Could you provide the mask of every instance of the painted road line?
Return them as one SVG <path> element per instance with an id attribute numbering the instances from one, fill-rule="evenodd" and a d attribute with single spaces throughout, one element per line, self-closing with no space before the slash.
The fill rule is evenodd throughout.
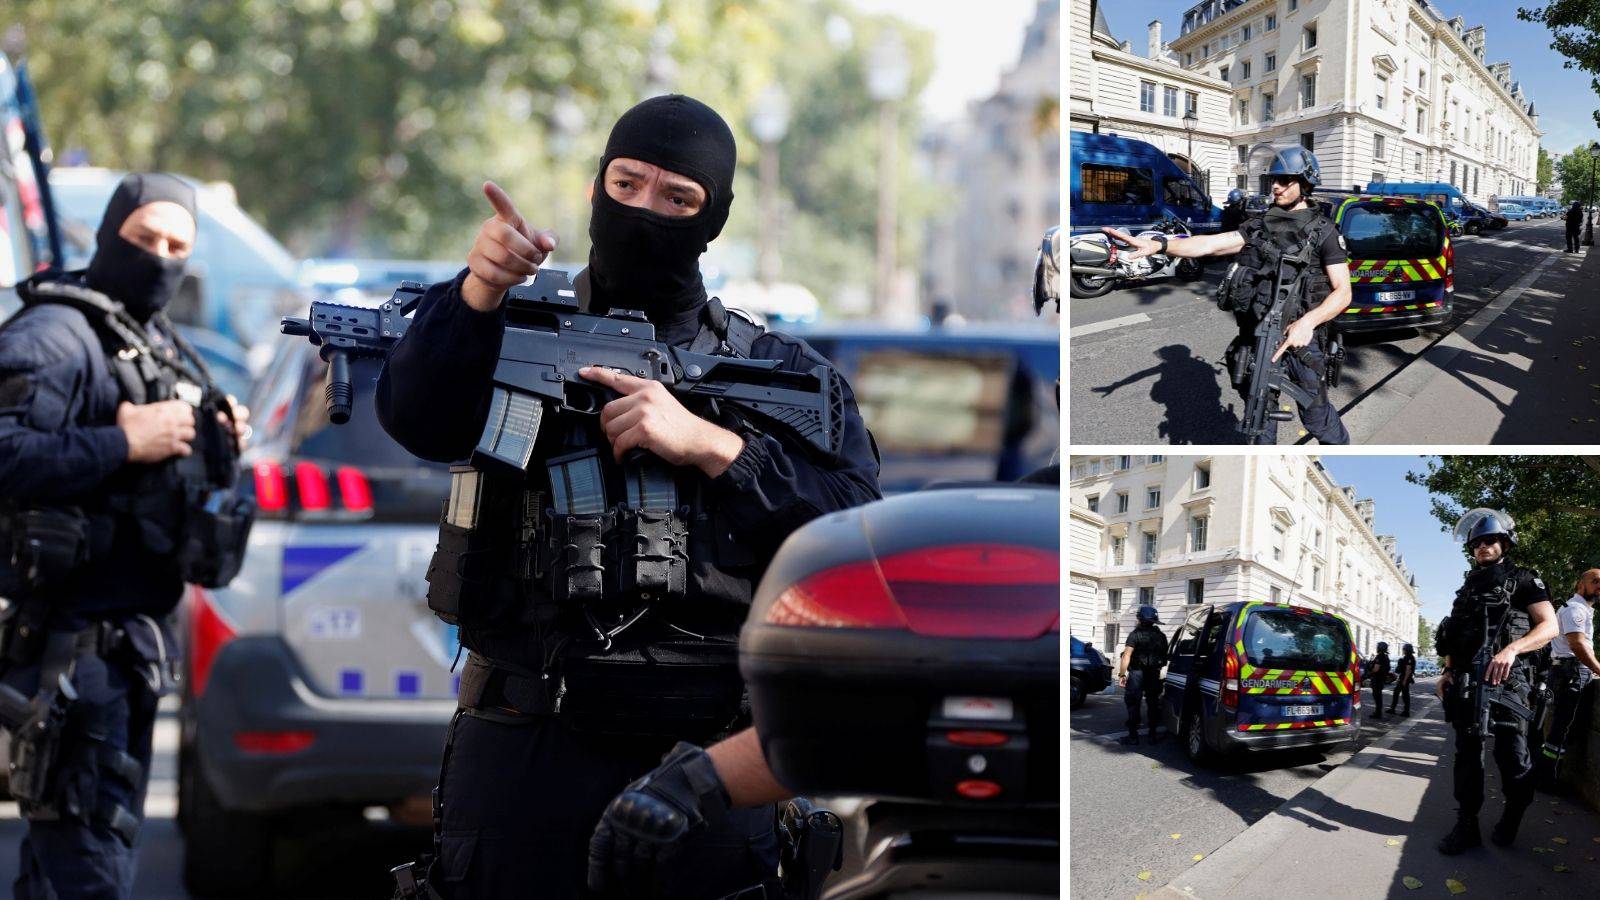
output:
<path id="1" fill-rule="evenodd" d="M 1148 322 L 1152 319 L 1146 314 L 1139 313 L 1071 328 L 1068 336 L 1075 339 L 1083 336 Z"/>

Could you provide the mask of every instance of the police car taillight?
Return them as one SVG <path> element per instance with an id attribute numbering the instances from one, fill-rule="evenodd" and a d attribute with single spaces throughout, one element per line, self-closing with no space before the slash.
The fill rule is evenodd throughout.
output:
<path id="1" fill-rule="evenodd" d="M 1453 293 L 1454 289 L 1454 249 L 1453 244 L 1447 238 L 1444 253 L 1444 291 L 1447 293 Z"/>
<path id="2" fill-rule="evenodd" d="M 331 494 L 326 476 L 321 468 L 314 463 L 302 461 L 294 464 L 294 475 L 300 507 L 303 511 L 324 511 L 329 508 L 331 501 Z"/>
<path id="3" fill-rule="evenodd" d="M 263 461 L 255 464 L 253 468 L 254 480 L 258 510 L 265 513 L 282 513 L 287 505 L 288 499 L 285 474 L 282 466 L 275 462 Z"/>
<path id="4" fill-rule="evenodd" d="M 1352 689 L 1351 692 L 1353 710 L 1359 710 L 1361 706 L 1361 684 L 1360 667 L 1359 662 L 1352 660 L 1349 669 L 1349 678 Z"/>
<path id="5" fill-rule="evenodd" d="M 188 619 L 188 649 L 190 688 L 193 696 L 197 698 L 203 695 L 213 663 L 220 648 L 236 636 L 236 632 L 215 607 L 207 591 L 199 586 L 193 586 Z"/>
<path id="6" fill-rule="evenodd" d="M 873 560 L 853 562 L 812 574 L 782 592 L 767 611 L 766 623 L 781 626 L 907 630 L 928 637 L 1034 639 L 1060 628 L 1060 553 L 1026 546 L 976 543 L 918 549 Z"/>
<path id="7" fill-rule="evenodd" d="M 370 485 L 364 473 L 355 467 L 345 466 L 337 469 L 336 476 L 342 502 L 346 510 L 353 512 L 370 512 L 372 508 L 372 497 Z"/>
<path id="8" fill-rule="evenodd" d="M 1224 657 L 1223 676 L 1220 693 L 1221 702 L 1224 707 L 1233 710 L 1237 710 L 1239 703 L 1239 696 L 1240 684 L 1239 677 L 1241 665 L 1240 660 L 1234 647 L 1230 645 L 1226 649 Z"/>

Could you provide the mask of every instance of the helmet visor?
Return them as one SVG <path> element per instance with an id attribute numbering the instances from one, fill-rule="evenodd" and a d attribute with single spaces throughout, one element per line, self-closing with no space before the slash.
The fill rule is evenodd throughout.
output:
<path id="1" fill-rule="evenodd" d="M 1488 508 L 1476 508 L 1463 515 L 1457 522 L 1453 534 L 1456 543 L 1466 544 L 1476 534 L 1480 536 L 1487 534 L 1504 534 L 1509 536 L 1514 528 L 1514 522 L 1510 516 L 1501 511 Z"/>

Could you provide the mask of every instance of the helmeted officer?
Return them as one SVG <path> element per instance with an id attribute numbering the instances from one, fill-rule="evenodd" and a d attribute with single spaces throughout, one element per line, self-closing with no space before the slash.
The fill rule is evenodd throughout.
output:
<path id="1" fill-rule="evenodd" d="M 1410 644 L 1404 644 L 1401 658 L 1396 667 L 1396 680 L 1393 695 L 1390 702 L 1389 712 L 1394 713 L 1398 704 L 1403 700 L 1404 711 L 1399 714 L 1409 718 L 1410 710 L 1410 688 L 1415 683 L 1416 661 L 1414 647 Z"/>
<path id="2" fill-rule="evenodd" d="M 669 897 L 717 897 L 773 877 L 778 847 L 772 807 L 728 810 L 726 790 L 700 746 L 749 723 L 735 644 L 756 584 L 781 541 L 811 518 L 879 498 L 876 453 L 848 387 L 843 393 L 841 452 L 820 454 L 796 436 L 711 408 L 690 411 L 659 384 L 598 368 L 579 373 L 617 395 L 596 417 L 546 417 L 526 473 L 484 468 L 457 474 L 483 480 L 471 529 L 445 519 L 430 575 L 429 599 L 448 594 L 460 609 L 460 641 L 471 652 L 463 671 L 459 709 L 446 738 L 436 813 L 436 853 L 427 884 L 447 897 L 503 897 L 577 897 L 584 888 L 589 840 L 609 801 L 646 771 L 694 810 L 695 837 L 682 843 L 676 879 L 653 887 Z M 663 342 L 701 352 L 777 360 L 784 370 L 803 372 L 830 364 L 801 340 L 759 328 L 706 296 L 698 260 L 728 218 L 735 167 L 733 134 L 717 112 L 686 96 L 647 99 L 624 114 L 612 130 L 593 185 L 589 266 L 573 282 L 584 310 L 642 309 Z M 402 446 L 424 458 L 448 462 L 467 457 L 484 429 L 506 316 L 505 293 L 531 275 L 555 247 L 555 235 L 535 229 L 493 183 L 484 186 L 496 214 L 484 222 L 462 273 L 426 291 L 411 326 L 388 358 L 375 394 L 379 421 Z M 660 555 L 677 574 L 657 596 L 630 586 L 644 527 L 663 530 Z M 635 484 L 675 499 L 643 509 Z"/>
<path id="3" fill-rule="evenodd" d="M 243 422 L 207 375 L 203 363 L 162 314 L 180 285 L 196 233 L 194 189 L 181 179 L 165 174 L 130 174 L 117 185 L 100 223 L 95 251 L 86 271 L 40 273 L 18 287 L 24 308 L 0 330 L 0 594 L 11 600 L 0 626 L 0 679 L 21 694 L 65 703 L 59 747 L 18 748 L 37 739 L 29 728 L 13 735 L 11 787 L 30 826 L 22 845 L 17 897 L 130 897 L 159 696 L 173 686 L 175 641 L 163 619 L 178 603 L 185 580 L 217 587 L 236 574 L 254 507 L 230 493 L 237 474 L 235 424 Z"/>
<path id="4" fill-rule="evenodd" d="M 1220 231 L 1224 233 L 1238 230 L 1241 226 L 1245 217 L 1246 195 L 1242 189 L 1234 188 L 1228 192 L 1225 204 L 1222 208 L 1220 223 Z"/>
<path id="5" fill-rule="evenodd" d="M 1379 720 L 1383 719 L 1383 692 L 1391 671 L 1391 662 L 1388 652 L 1388 644 L 1384 641 L 1379 641 L 1376 646 L 1376 653 L 1369 666 L 1370 682 L 1373 693 L 1374 719 Z"/>
<path id="6" fill-rule="evenodd" d="M 1141 722 L 1140 709 L 1141 699 L 1146 706 L 1149 719 L 1148 736 L 1152 743 L 1158 740 L 1157 728 L 1160 718 L 1160 702 L 1162 691 L 1161 671 L 1165 664 L 1169 641 L 1157 626 L 1159 619 L 1156 607 L 1143 604 L 1136 612 L 1137 625 L 1129 634 L 1118 667 L 1119 685 L 1125 688 L 1124 700 L 1127 711 L 1128 734 L 1120 740 L 1122 744 L 1134 745 L 1138 744 L 1138 729 Z"/>
<path id="7" fill-rule="evenodd" d="M 1235 363 L 1252 348 L 1258 324 L 1271 305 L 1273 283 L 1285 255 L 1307 261 L 1302 273 L 1305 288 L 1290 301 L 1284 340 L 1271 359 L 1283 359 L 1290 379 L 1314 397 L 1314 404 L 1299 408 L 1301 421 L 1308 432 L 1324 444 L 1349 444 L 1349 434 L 1328 398 L 1326 379 L 1334 337 L 1331 328 L 1352 300 L 1347 252 L 1339 230 L 1310 196 L 1320 182 L 1320 167 L 1314 154 L 1298 146 L 1279 150 L 1267 172 L 1272 184 L 1272 203 L 1262 215 L 1246 215 L 1239 230 L 1169 242 L 1163 237 L 1143 239 L 1109 227 L 1101 230 L 1134 249 L 1126 255 L 1132 260 L 1160 252 L 1180 258 L 1239 254 L 1218 294 L 1224 308 L 1234 312 L 1240 332 L 1226 353 L 1241 396 L 1249 387 L 1248 369 Z M 1286 279 L 1294 274 L 1288 266 L 1283 268 Z"/>
<path id="8" fill-rule="evenodd" d="M 1579 201 L 1574 201 L 1566 212 L 1564 219 L 1566 244 L 1564 252 L 1578 252 L 1581 248 L 1581 233 L 1584 220 L 1584 213 L 1582 205 Z"/>
<path id="9" fill-rule="evenodd" d="M 1494 655 L 1483 676 L 1487 685 L 1503 684 L 1526 702 L 1533 675 L 1531 657 L 1555 635 L 1556 621 L 1547 589 L 1535 571 L 1513 564 L 1508 555 L 1517 542 L 1513 522 L 1504 512 L 1475 508 L 1458 521 L 1454 536 L 1465 544 L 1475 563 L 1451 606 L 1448 634 L 1440 645 L 1445 667 L 1438 689 L 1455 728 L 1454 795 L 1459 807 L 1456 825 L 1437 845 L 1441 853 L 1454 855 L 1482 844 L 1479 815 L 1484 799 L 1483 741 L 1489 736 L 1478 733 L 1470 693 L 1454 689 L 1461 672 L 1471 673 L 1474 657 L 1487 642 Z M 1528 724 L 1502 707 L 1491 706 L 1494 751 L 1506 807 L 1490 838 L 1501 847 L 1511 844 L 1534 794 L 1534 772 L 1528 749 Z"/>
<path id="10" fill-rule="evenodd" d="M 1552 717 L 1537 765 L 1539 787 L 1554 791 L 1559 785 L 1560 769 L 1586 686 L 1595 675 L 1600 673 L 1600 659 L 1596 658 L 1592 640 L 1593 607 L 1600 594 L 1600 569 L 1588 569 L 1579 577 L 1574 594 L 1557 612 L 1559 637 L 1552 642 L 1550 686 L 1554 701 Z"/>

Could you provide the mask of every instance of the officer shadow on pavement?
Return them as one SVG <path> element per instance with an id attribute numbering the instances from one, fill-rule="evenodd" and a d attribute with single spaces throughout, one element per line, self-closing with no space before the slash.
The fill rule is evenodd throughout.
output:
<path id="1" fill-rule="evenodd" d="M 1225 407 L 1221 401 L 1226 375 L 1222 366 L 1192 354 L 1190 347 L 1172 343 L 1155 351 L 1160 363 L 1131 374 L 1111 384 L 1090 388 L 1093 392 L 1108 398 L 1118 390 L 1150 378 L 1156 379 L 1150 389 L 1150 399 L 1163 406 L 1166 412 L 1157 434 L 1169 444 L 1199 444 L 1236 443 L 1240 441 L 1239 420 L 1231 405 Z"/>

